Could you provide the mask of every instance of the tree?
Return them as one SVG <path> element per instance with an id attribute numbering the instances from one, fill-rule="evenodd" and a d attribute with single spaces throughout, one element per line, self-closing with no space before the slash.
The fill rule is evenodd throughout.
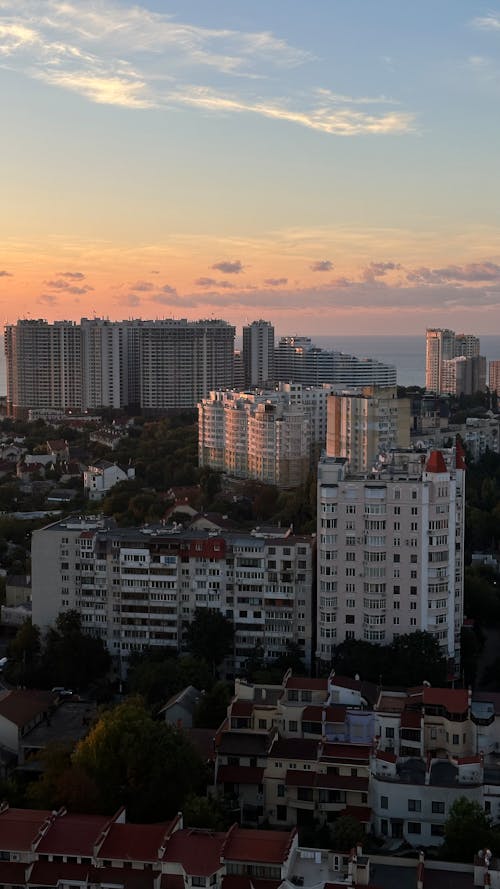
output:
<path id="1" fill-rule="evenodd" d="M 182 809 L 184 800 L 189 794 L 203 792 L 206 784 L 205 770 L 201 758 L 185 734 L 163 723 L 157 722 L 149 715 L 141 699 L 131 698 L 113 709 L 105 712 L 88 736 L 77 745 L 72 764 L 83 769 L 99 789 L 101 811 L 110 812 L 125 804 L 130 821 L 154 822 L 169 818 Z"/>
<path id="2" fill-rule="evenodd" d="M 196 709 L 194 716 L 194 720 L 196 727 L 217 729 L 226 717 L 228 705 L 233 695 L 231 684 L 223 681 L 219 681 L 214 684 L 212 689 L 203 695 Z"/>
<path id="3" fill-rule="evenodd" d="M 156 650 L 151 649 L 131 659 L 128 675 L 128 687 L 131 692 L 142 696 L 150 709 L 155 713 L 174 694 L 188 685 L 192 685 L 200 690 L 207 689 L 211 686 L 213 681 L 209 665 L 204 661 L 188 656 L 178 658 L 176 649 L 161 648 Z"/>
<path id="4" fill-rule="evenodd" d="M 348 852 L 360 842 L 362 841 L 365 835 L 365 829 L 358 819 L 350 815 L 346 815 L 338 818 L 333 825 L 332 834 L 332 841 L 333 849 L 341 851 Z"/>
<path id="5" fill-rule="evenodd" d="M 12 684 L 31 687 L 37 684 L 41 646 L 40 631 L 38 627 L 32 624 L 32 619 L 28 618 L 23 623 L 7 647 L 7 654 L 12 662 L 8 664 L 6 672 L 7 678 Z"/>
<path id="6" fill-rule="evenodd" d="M 26 800 L 29 804 L 38 808 L 57 809 L 64 806 L 71 810 L 86 813 L 99 813 L 99 791 L 93 780 L 81 767 L 73 766 L 71 761 L 72 747 L 63 743 L 52 743 L 39 755 L 43 765 L 43 773 L 37 781 L 29 784 L 26 793 Z"/>
<path id="7" fill-rule="evenodd" d="M 452 804 L 445 826 L 445 844 L 444 849 L 445 857 L 454 860 L 470 863 L 479 849 L 492 846 L 494 838 L 490 822 L 483 809 L 478 802 L 469 800 L 463 795 Z"/>
<path id="8" fill-rule="evenodd" d="M 85 688 L 108 672 L 110 665 L 109 653 L 101 639 L 83 633 L 80 614 L 75 610 L 59 613 L 55 627 L 48 630 L 42 655 L 41 670 L 46 685 L 63 685 L 73 688 Z"/>
<path id="9" fill-rule="evenodd" d="M 406 686 L 419 685 L 426 680 L 437 687 L 446 684 L 447 674 L 447 662 L 441 651 L 438 641 L 429 633 L 422 631 L 417 631 L 396 637 L 390 646 L 390 679 L 393 684 Z"/>
<path id="10" fill-rule="evenodd" d="M 193 828 L 202 828 L 209 829 L 213 831 L 220 831 L 226 829 L 232 821 L 231 814 L 224 806 L 224 801 L 217 798 L 191 794 L 184 800 L 183 813 L 183 820 L 186 827 Z"/>
<path id="11" fill-rule="evenodd" d="M 186 639 L 192 655 L 212 664 L 214 674 L 216 669 L 232 651 L 234 635 L 233 623 L 217 610 L 198 608 L 192 621 L 187 628 Z"/>

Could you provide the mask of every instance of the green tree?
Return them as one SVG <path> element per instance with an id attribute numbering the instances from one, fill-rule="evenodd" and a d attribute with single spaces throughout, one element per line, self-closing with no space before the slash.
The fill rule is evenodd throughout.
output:
<path id="1" fill-rule="evenodd" d="M 390 679 L 393 684 L 407 686 L 418 685 L 425 681 L 437 686 L 445 685 L 447 678 L 447 662 L 441 651 L 438 641 L 429 633 L 422 631 L 415 632 L 398 636 L 389 647 L 390 651 Z"/>
<path id="2" fill-rule="evenodd" d="M 470 863 L 479 849 L 492 846 L 494 839 L 490 821 L 479 803 L 462 796 L 452 804 L 445 826 L 445 834 L 444 857 L 454 860 Z"/>
<path id="3" fill-rule="evenodd" d="M 362 842 L 365 835 L 365 831 L 363 826 L 354 816 L 346 815 L 338 818 L 333 825 L 332 834 L 332 843 L 333 849 L 340 851 L 348 852 L 360 842 Z"/>
<path id="4" fill-rule="evenodd" d="M 205 789 L 206 777 L 202 761 L 185 734 L 152 718 L 140 698 L 132 698 L 111 710 L 105 712 L 88 736 L 77 745 L 72 764 L 81 767 L 99 788 L 101 811 L 111 812 L 121 805 L 125 805 L 131 821 L 155 822 L 171 817 L 183 807 L 184 800 L 190 793 L 200 793 Z"/>
<path id="5" fill-rule="evenodd" d="M 55 743 L 50 745 L 41 753 L 40 757 L 43 767 L 43 772 L 38 780 L 29 784 L 26 791 L 26 802 L 32 807 L 46 809 L 57 809 L 64 806 L 73 811 L 85 813 L 97 813 L 99 809 L 99 791 L 93 780 L 81 767 L 72 765 L 72 746 L 61 743 Z"/>
<path id="6" fill-rule="evenodd" d="M 227 811 L 223 801 L 217 798 L 190 794 L 185 798 L 183 809 L 183 819 L 186 827 L 193 828 L 203 828 L 215 831 L 220 831 L 226 829 L 234 819 L 231 817 L 231 813 Z"/>
<path id="7" fill-rule="evenodd" d="M 228 682 L 220 681 L 214 684 L 211 690 L 205 693 L 202 697 L 196 709 L 194 716 L 194 720 L 196 727 L 209 728 L 217 729 L 226 717 L 228 705 L 233 695 L 232 687 Z"/>
<path id="8" fill-rule="evenodd" d="M 75 610 L 59 613 L 55 628 L 48 629 L 41 661 L 41 669 L 46 685 L 64 685 L 73 689 L 85 688 L 105 675 L 110 667 L 110 655 L 101 639 L 90 636 L 82 631 L 81 615 Z"/>
<path id="9" fill-rule="evenodd" d="M 186 638 L 188 646 L 192 655 L 212 664 L 214 674 L 216 669 L 233 650 L 234 628 L 232 622 L 217 610 L 201 608 L 196 609 L 194 618 L 187 628 Z"/>
<path id="10" fill-rule="evenodd" d="M 40 631 L 38 627 L 32 624 L 32 619 L 28 618 L 21 625 L 14 638 L 10 642 L 7 649 L 7 657 L 12 660 L 7 667 L 6 674 L 7 678 L 12 684 L 32 687 L 38 684 L 39 676 L 39 666 L 41 647 Z"/>
<path id="11" fill-rule="evenodd" d="M 213 681 L 209 665 L 204 661 L 188 656 L 178 657 L 175 649 L 151 649 L 131 659 L 127 680 L 130 693 L 141 695 L 150 709 L 155 713 L 161 708 L 171 696 L 188 685 L 192 685 L 201 690 L 210 688 Z"/>

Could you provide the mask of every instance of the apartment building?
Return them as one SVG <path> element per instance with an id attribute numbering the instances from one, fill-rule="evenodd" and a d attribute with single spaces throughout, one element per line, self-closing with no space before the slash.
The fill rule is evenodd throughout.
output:
<path id="1" fill-rule="evenodd" d="M 286 336 L 281 337 L 275 350 L 275 380 L 296 382 L 308 386 L 320 386 L 324 383 L 344 388 L 367 386 L 396 386 L 396 367 L 370 358 L 361 358 L 337 351 L 324 349 L 314 346 L 310 338 L 301 336 Z"/>
<path id="2" fill-rule="evenodd" d="M 410 443 L 410 400 L 405 398 L 398 399 L 396 387 L 365 387 L 360 391 L 348 391 L 328 396 L 326 455 L 332 457 L 344 457 L 348 459 L 350 473 L 369 472 L 381 452 L 386 452 L 395 446 L 408 447 Z"/>
<path id="3" fill-rule="evenodd" d="M 7 408 L 9 415 L 27 418 L 30 411 L 67 410 L 91 410 L 104 407 L 119 408 L 136 406 L 152 412 L 174 408 L 191 408 L 214 387 L 233 385 L 234 342 L 235 328 L 222 321 L 215 320 L 190 322 L 185 319 L 149 321 L 136 320 L 115 322 L 98 318 L 82 318 L 80 323 L 61 321 L 50 324 L 43 320 L 21 320 L 5 328 L 5 342 L 7 381 Z"/>
<path id="4" fill-rule="evenodd" d="M 480 355 L 480 342 L 478 337 L 470 334 L 456 334 L 451 329 L 429 328 L 426 332 L 426 389 L 437 394 L 452 394 L 458 396 L 462 394 L 472 394 L 478 391 L 483 391 L 486 387 L 486 359 Z"/>
<path id="5" fill-rule="evenodd" d="M 272 660 L 286 652 L 289 643 L 296 643 L 307 665 L 311 664 L 312 651 L 313 605 L 312 596 L 313 538 L 303 536 L 263 537 L 254 535 L 207 531 L 180 531 L 161 527 L 115 529 L 102 518 L 67 518 L 34 532 L 32 538 L 32 590 L 33 622 L 43 628 L 53 626 L 60 612 L 71 609 L 79 610 L 85 631 L 102 638 L 121 671 L 125 673 L 130 652 L 152 646 L 168 646 L 184 651 L 183 631 L 198 608 L 217 609 L 234 622 L 235 633 L 233 657 L 228 662 L 228 670 L 238 672 L 259 646 L 266 660 Z"/>
<path id="6" fill-rule="evenodd" d="M 457 442 L 456 448 L 426 453 L 407 450 L 393 450 L 379 462 L 370 476 L 350 474 L 346 459 L 324 456 L 318 466 L 318 573 L 317 658 L 330 664 L 336 644 L 352 638 L 383 644 L 392 642 L 396 635 L 421 630 L 432 632 L 449 659 L 459 661 L 460 632 L 463 619 L 463 566 L 465 465 L 462 446 Z"/>
<path id="7" fill-rule="evenodd" d="M 500 393 L 500 361 L 496 360 L 497 361 L 489 361 L 489 388 L 491 393 L 496 393 L 498 396 Z"/>
<path id="8" fill-rule="evenodd" d="M 142 409 L 153 413 L 159 410 L 175 408 L 193 408 L 215 388 L 232 388 L 233 382 L 234 348 L 235 328 L 223 320 L 194 321 L 165 319 L 156 321 L 143 321 L 140 330 L 140 400 Z"/>
<path id="9" fill-rule="evenodd" d="M 244 383 L 246 387 L 262 386 L 274 379 L 274 326 L 268 321 L 259 320 L 243 327 L 243 349 Z"/>

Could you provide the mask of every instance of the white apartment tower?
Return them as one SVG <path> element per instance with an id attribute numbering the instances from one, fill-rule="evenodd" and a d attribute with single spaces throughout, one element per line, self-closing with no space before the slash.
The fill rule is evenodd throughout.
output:
<path id="1" fill-rule="evenodd" d="M 460 633 L 463 620 L 463 570 L 465 467 L 462 446 L 458 442 L 455 448 L 425 454 L 408 450 L 393 451 L 376 468 L 371 478 L 348 473 L 346 459 L 325 457 L 320 461 L 318 475 L 318 553 L 317 658 L 329 664 L 334 658 L 335 646 L 349 638 L 384 644 L 390 643 L 396 635 L 418 630 L 430 632 L 436 637 L 447 657 L 458 662 L 460 651 Z"/>
<path id="2" fill-rule="evenodd" d="M 233 385 L 235 328 L 223 320 L 191 321 L 184 319 L 165 319 L 156 321 L 143 321 L 140 328 L 140 390 L 141 406 L 144 410 L 153 412 L 173 408 L 192 408 L 214 388 L 229 388 Z"/>
<path id="3" fill-rule="evenodd" d="M 243 327 L 243 359 L 245 379 L 243 384 L 247 387 L 261 386 L 274 379 L 274 327 L 270 322 L 262 320 L 254 321 L 249 325 Z"/>
<path id="4" fill-rule="evenodd" d="M 410 446 L 410 399 L 398 399 L 396 387 L 379 388 L 375 387 L 365 387 L 361 390 L 344 392 L 328 396 L 326 455 L 332 457 L 346 457 L 349 463 L 349 472 L 354 473 L 370 472 L 380 453 L 385 452 L 396 446 L 405 447 Z"/>
<path id="5" fill-rule="evenodd" d="M 442 384 L 442 365 L 443 361 L 455 358 L 455 332 L 449 329 L 427 329 L 426 334 L 426 389 L 433 392 L 440 393 Z"/>

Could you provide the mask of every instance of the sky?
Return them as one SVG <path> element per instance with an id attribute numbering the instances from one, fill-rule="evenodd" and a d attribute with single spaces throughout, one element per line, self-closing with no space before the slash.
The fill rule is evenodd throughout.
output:
<path id="1" fill-rule="evenodd" d="M 417 334 L 429 326 L 446 326 L 480 334 L 500 330 L 500 3 L 467 0 L 181 0 L 0 0 L 1 211 L 0 216 L 0 322 L 14 323 L 17 318 L 78 319 L 82 316 L 224 318 L 239 326 L 259 317 L 273 322 L 279 334 Z"/>

